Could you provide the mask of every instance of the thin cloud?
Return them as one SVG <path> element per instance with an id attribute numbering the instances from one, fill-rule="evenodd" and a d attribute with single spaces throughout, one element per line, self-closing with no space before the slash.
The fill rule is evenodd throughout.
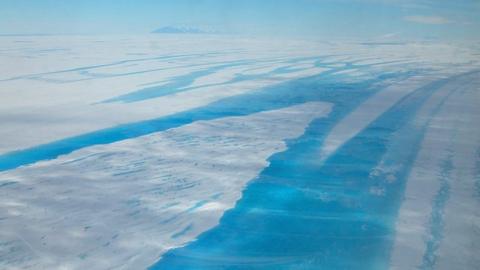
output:
<path id="1" fill-rule="evenodd" d="M 425 16 L 417 15 L 415 16 L 408 16 L 404 17 L 404 20 L 411 22 L 424 24 L 439 25 L 445 24 L 452 23 L 452 21 L 444 17 L 436 16 Z"/>
<path id="2" fill-rule="evenodd" d="M 387 33 L 379 37 L 382 38 L 393 38 L 398 37 L 398 36 L 400 32 L 394 32 L 390 33 Z"/>

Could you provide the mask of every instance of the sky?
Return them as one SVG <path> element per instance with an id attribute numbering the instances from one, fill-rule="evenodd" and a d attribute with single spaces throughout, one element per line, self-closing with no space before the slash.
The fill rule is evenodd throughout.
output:
<path id="1" fill-rule="evenodd" d="M 115 34 L 148 33 L 157 28 L 168 26 L 192 27 L 227 34 L 274 36 L 298 36 L 324 38 L 359 38 L 381 40 L 408 39 L 444 39 L 449 40 L 480 39 L 480 0 L 84 0 L 80 1 L 48 0 L 0 0 L 0 34 Z"/>

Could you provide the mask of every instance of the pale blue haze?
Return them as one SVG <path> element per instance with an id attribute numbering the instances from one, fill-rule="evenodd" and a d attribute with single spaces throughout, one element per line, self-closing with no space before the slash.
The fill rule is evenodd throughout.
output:
<path id="1" fill-rule="evenodd" d="M 0 3 L 0 34 L 82 34 L 99 33 L 103 34 L 116 33 L 147 33 L 159 27 L 168 26 L 185 26 L 211 30 L 219 33 L 253 35 L 280 36 L 298 36 L 327 39 L 335 37 L 346 38 L 378 38 L 386 35 L 406 39 L 467 39 L 478 38 L 480 5 L 478 1 L 470 0 L 449 1 L 443 0 L 438 1 L 354 0 L 349 1 L 345 0 L 336 1 L 330 0 L 248 0 L 244 1 L 226 0 L 191 0 L 159 1 L 149 0 L 131 1 L 95 0 L 75 1 L 45 0 L 41 1 L 27 0 L 5 0 Z"/>

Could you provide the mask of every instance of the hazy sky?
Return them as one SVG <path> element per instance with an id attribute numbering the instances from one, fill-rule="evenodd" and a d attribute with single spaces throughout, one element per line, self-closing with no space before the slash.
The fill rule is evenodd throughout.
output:
<path id="1" fill-rule="evenodd" d="M 353 38 L 383 38 L 387 39 L 406 38 L 479 39 L 480 33 L 480 0 L 127 0 L 0 0 L 0 34 L 25 34 L 40 33 L 44 34 L 133 33 L 146 33 L 163 26 L 186 26 L 207 29 L 232 34 L 267 35 L 293 35 L 324 38 L 334 37 Z"/>

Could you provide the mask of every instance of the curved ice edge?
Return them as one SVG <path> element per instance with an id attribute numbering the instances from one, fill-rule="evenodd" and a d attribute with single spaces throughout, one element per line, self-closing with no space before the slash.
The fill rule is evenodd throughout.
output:
<path id="1" fill-rule="evenodd" d="M 401 206 L 396 226 L 397 232 L 391 259 L 391 269 L 424 268 L 453 269 L 451 268 L 474 269 L 478 262 L 477 250 L 472 248 L 479 238 L 478 229 L 480 223 L 474 221 L 478 212 L 475 208 L 476 202 L 475 193 L 476 177 L 475 172 L 480 167 L 476 163 L 475 157 L 480 146 L 478 125 L 473 124 L 479 122 L 478 95 L 478 87 L 480 83 L 477 71 L 458 78 L 442 91 L 437 94 L 444 99 L 432 115 L 428 116 L 418 114 L 418 122 L 425 122 L 425 133 L 418 150 L 418 154 L 412 169 L 409 175 L 405 193 L 405 198 Z"/>
<path id="2" fill-rule="evenodd" d="M 440 85 L 449 81 L 480 72 L 477 69 L 467 72 L 455 75 L 445 79 L 439 80 L 426 79 L 421 76 L 414 77 L 401 84 L 394 84 L 376 93 L 361 104 L 353 111 L 343 119 L 336 124 L 326 137 L 319 154 L 322 162 L 328 159 L 332 154 L 383 114 L 404 98 L 415 91 L 430 87 L 437 84 Z"/>
<path id="3" fill-rule="evenodd" d="M 300 136 L 313 119 L 327 116 L 333 105 L 323 102 L 310 102 L 277 110 L 267 111 L 240 117 L 229 117 L 208 121 L 200 121 L 177 128 L 111 144 L 88 147 L 55 159 L 0 173 L 0 183 L 7 181 L 15 183 L 0 187 L 0 205 L 8 206 L 8 211 L 1 215 L 6 229 L 0 232 L 0 238 L 5 240 L 13 266 L 39 268 L 56 268 L 62 266 L 74 269 L 97 268 L 136 269 L 149 266 L 166 250 L 180 246 L 192 240 L 200 233 L 216 225 L 223 212 L 234 205 L 244 186 L 268 165 L 268 157 L 287 148 L 285 141 Z"/>
<path id="4" fill-rule="evenodd" d="M 214 261 L 211 267 L 216 269 L 225 268 L 229 268 L 228 264 L 222 265 L 220 260 L 218 265 L 216 259 L 219 254 L 226 254 L 229 256 L 233 254 L 238 255 L 242 258 L 246 254 L 269 254 L 266 250 L 270 249 L 266 245 L 266 241 L 262 240 L 258 240 L 261 242 L 260 247 L 261 251 L 256 249 L 252 246 L 244 245 L 242 234 L 248 232 L 253 232 L 252 228 L 246 226 L 246 221 L 243 224 L 241 220 L 248 220 L 247 215 L 243 216 L 242 213 L 251 213 L 245 202 L 239 208 L 238 212 L 230 213 L 232 210 L 230 210 L 223 216 L 221 224 L 224 223 L 221 229 L 213 229 L 213 232 L 208 232 L 204 235 L 200 236 L 199 240 L 190 244 L 185 248 L 181 248 L 172 252 L 168 252 L 160 261 L 150 267 L 149 269 L 190 269 L 189 266 L 193 269 L 199 269 L 212 263 L 209 256 L 213 255 Z M 396 104 L 392 108 L 388 109 L 388 113 L 380 116 L 381 121 L 376 120 L 377 124 L 381 122 L 389 126 L 396 122 L 399 115 L 402 115 L 403 121 L 404 124 L 411 120 L 413 116 L 424 101 L 428 99 L 432 93 L 435 93 L 439 87 L 442 87 L 451 80 L 466 75 L 461 73 L 460 75 L 436 81 L 424 88 L 420 88 L 404 97 Z M 258 181 L 252 184 L 252 186 L 256 185 L 256 190 L 257 194 L 262 194 L 258 196 L 252 195 L 253 191 L 248 196 L 244 196 L 245 200 L 255 200 L 254 198 L 264 202 L 271 202 L 266 195 L 262 195 L 269 192 L 266 189 L 258 188 Z M 285 170 L 281 169 L 281 171 L 277 165 L 276 171 L 280 171 L 278 178 L 282 179 L 284 177 L 288 180 L 288 176 L 283 176 L 288 173 L 288 169 Z M 236 224 L 242 229 L 238 230 L 229 226 L 233 224 L 232 220 L 236 220 L 240 225 Z M 297 246 L 293 243 L 289 243 L 284 237 L 283 239 L 285 246 Z M 271 175 L 275 169 L 272 169 L 268 174 L 266 182 L 270 184 L 270 179 Z M 193 255 L 195 258 L 191 260 L 185 257 L 185 264 L 183 260 L 185 252 L 189 256 Z M 250 239 L 250 244 L 255 245 L 255 241 L 249 236 L 245 235 L 245 239 Z M 230 224 L 226 226 L 227 222 L 223 220 L 229 214 L 230 220 Z M 343 147 L 338 151 L 343 151 L 344 155 L 347 151 L 350 155 L 348 148 Z M 384 133 L 392 132 L 395 130 L 388 127 Z M 298 182 L 302 182 L 304 170 L 302 170 L 302 175 L 298 181 Z M 387 255 L 382 263 L 386 263 L 388 259 Z M 286 160 L 284 155 L 278 160 Z M 372 258 L 365 258 L 366 262 L 369 259 L 375 259 L 373 255 Z M 254 208 L 256 211 L 257 207 L 262 207 L 255 204 Z M 377 131 L 375 127 L 371 129 L 376 133 Z M 227 244 L 223 245 L 223 242 L 232 244 L 230 246 Z M 273 159 L 271 164 L 275 164 L 275 159 Z M 357 141 L 360 141 L 354 137 L 353 141 Z M 271 234 L 271 230 L 268 230 L 267 234 Z M 346 260 L 346 258 L 342 256 L 342 261 Z M 279 235 L 280 233 L 276 231 L 275 235 Z M 391 121 L 392 114 L 394 120 L 396 121 Z M 295 165 L 300 163 L 293 161 Z M 267 185 L 269 189 L 273 185 Z M 300 148 L 302 152 L 306 149 Z M 238 250 L 235 249 L 241 247 L 243 248 Z M 405 116 L 405 112 L 408 112 L 407 116 Z M 333 171 L 338 171 L 338 169 L 333 169 Z M 285 225 L 281 221 L 279 224 Z M 409 158 L 411 158 L 411 156 L 408 152 Z M 291 226 L 285 226 L 287 227 L 291 229 Z M 307 264 L 301 264 L 306 267 Z M 201 260 L 195 260 L 200 258 L 201 255 Z M 390 205 L 390 201 L 386 204 Z M 392 204 L 393 208 L 396 204 Z M 395 217 L 393 215 L 390 220 Z M 230 236 L 232 235 L 236 235 L 236 237 Z M 209 251 L 202 252 L 207 249 Z M 342 159 L 340 157 L 337 161 Z M 396 123 L 394 126 L 398 126 Z M 403 192 L 400 189 L 399 192 Z M 307 205 L 301 204 L 307 207 Z M 250 224 L 254 224 L 251 221 Z M 234 267 L 232 264 L 230 267 Z M 236 206 L 233 211 L 237 208 Z M 226 239 L 223 240 L 224 236 Z M 382 250 L 387 250 L 383 248 Z"/>

